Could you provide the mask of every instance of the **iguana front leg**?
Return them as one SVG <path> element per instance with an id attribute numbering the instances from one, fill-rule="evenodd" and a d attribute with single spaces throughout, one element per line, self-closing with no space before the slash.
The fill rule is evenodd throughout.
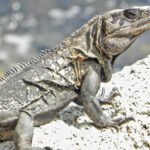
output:
<path id="1" fill-rule="evenodd" d="M 88 72 L 83 82 L 81 89 L 81 95 L 80 97 L 84 107 L 85 111 L 89 117 L 94 123 L 96 126 L 101 127 L 113 127 L 117 128 L 117 126 L 121 125 L 123 123 L 133 119 L 132 117 L 123 118 L 113 119 L 110 114 L 110 116 L 106 116 L 103 112 L 103 111 L 98 99 L 97 100 L 96 95 L 100 85 L 100 78 L 96 72 L 90 67 Z"/>
<path id="2" fill-rule="evenodd" d="M 24 110 L 20 112 L 20 114 L 17 125 L 15 130 L 14 137 L 14 142 L 17 150 L 47 150 L 48 148 L 43 149 L 41 148 L 36 147 L 32 148 L 32 144 L 33 132 L 33 118 L 32 114 L 27 111 L 24 111 Z"/>

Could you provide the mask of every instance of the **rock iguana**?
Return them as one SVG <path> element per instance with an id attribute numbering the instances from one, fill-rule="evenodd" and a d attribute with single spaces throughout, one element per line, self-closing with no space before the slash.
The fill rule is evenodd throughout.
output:
<path id="1" fill-rule="evenodd" d="M 97 98 L 96 95 L 100 87 L 100 82 L 107 82 L 111 79 L 112 73 L 112 69 L 115 59 L 123 52 L 144 32 L 150 28 L 150 7 L 134 7 L 126 9 L 119 9 L 110 11 L 102 15 L 97 15 L 84 25 L 78 30 L 72 33 L 70 37 L 65 39 L 62 43 L 52 50 L 46 50 L 39 56 L 25 63 L 21 63 L 17 64 L 8 71 L 3 78 L 0 79 L 0 141 L 4 140 L 13 139 L 17 150 L 42 150 L 45 148 L 40 148 L 32 147 L 33 127 L 42 125 L 47 123 L 57 116 L 58 112 L 68 105 L 72 101 L 82 104 L 86 113 L 96 126 L 101 127 L 115 127 L 125 122 L 134 119 L 131 117 L 127 117 L 114 119 L 112 116 L 106 116 L 103 112 L 101 105 L 104 102 L 110 102 L 116 94 L 116 91 L 106 98 Z"/>

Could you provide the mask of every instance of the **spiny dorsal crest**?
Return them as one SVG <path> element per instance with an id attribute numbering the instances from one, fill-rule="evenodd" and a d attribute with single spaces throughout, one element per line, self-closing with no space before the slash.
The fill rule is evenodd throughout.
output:
<path id="1" fill-rule="evenodd" d="M 72 38 L 74 37 L 78 37 L 79 36 L 84 32 L 86 31 L 88 27 L 94 23 L 100 16 L 101 15 L 96 15 L 92 18 L 85 24 L 80 28 L 71 34 Z"/>
<path id="2" fill-rule="evenodd" d="M 0 84 L 6 80 L 20 72 L 27 67 L 31 66 L 31 65 L 35 64 L 45 56 L 53 51 L 53 49 L 47 49 L 45 50 L 41 50 L 41 54 L 38 56 L 34 58 L 31 58 L 28 62 L 24 62 L 18 63 L 14 65 L 5 73 L 3 77 L 0 77 Z"/>
<path id="3" fill-rule="evenodd" d="M 74 38 L 78 38 L 79 37 L 88 30 L 91 25 L 100 18 L 100 15 L 96 15 L 92 18 L 85 24 L 83 26 L 72 33 L 71 36 L 63 40 L 61 44 L 57 46 L 64 47 L 68 44 L 69 46 L 69 43 L 72 44 L 71 42 Z"/>

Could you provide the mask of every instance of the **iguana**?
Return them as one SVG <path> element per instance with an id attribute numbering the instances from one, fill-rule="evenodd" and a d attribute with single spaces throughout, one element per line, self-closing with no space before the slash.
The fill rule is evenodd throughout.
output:
<path id="1" fill-rule="evenodd" d="M 96 126 L 101 127 L 116 127 L 123 123 L 132 119 L 132 117 L 127 117 L 114 119 L 111 115 L 107 116 L 104 114 L 101 106 L 102 102 L 110 102 L 117 92 L 112 93 L 109 98 L 97 98 L 96 96 L 101 82 L 107 82 L 111 79 L 112 73 L 112 69 L 115 59 L 123 52 L 144 32 L 150 28 L 150 7 L 134 7 L 126 9 L 119 9 L 110 11 L 102 15 L 97 15 L 79 29 L 73 33 L 70 37 L 65 39 L 62 43 L 52 50 L 46 50 L 39 56 L 25 63 L 21 63 L 17 64 L 9 70 L 1 80 L 0 83 L 0 137 L 1 141 L 13 138 L 17 150 L 44 150 L 44 148 L 40 148 L 32 147 L 33 127 L 42 125 L 47 123 L 57 116 L 58 112 L 68 105 L 72 101 L 82 104 L 86 113 Z"/>

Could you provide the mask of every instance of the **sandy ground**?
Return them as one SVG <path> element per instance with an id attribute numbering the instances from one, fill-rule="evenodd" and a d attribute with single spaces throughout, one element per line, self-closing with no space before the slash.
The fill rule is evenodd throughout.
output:
<path id="1" fill-rule="evenodd" d="M 49 146 L 53 148 L 54 150 L 58 149 L 63 150 L 88 150 L 92 149 L 95 150 L 99 150 L 103 149 L 110 150 L 149 150 L 150 148 L 150 55 L 144 59 L 139 61 L 131 66 L 124 67 L 122 71 L 114 74 L 112 78 L 111 82 L 102 85 L 106 90 L 106 95 L 110 92 L 113 87 L 117 87 L 121 93 L 121 97 L 116 97 L 113 103 L 113 107 L 111 106 L 104 106 L 103 108 L 106 114 L 110 114 L 116 109 L 121 109 L 117 117 L 132 116 L 135 118 L 135 121 L 131 121 L 121 126 L 117 132 L 114 128 L 104 129 L 97 129 L 92 125 L 86 122 L 90 121 L 84 112 L 83 108 L 74 104 L 69 105 L 66 109 L 61 112 L 58 119 L 48 124 L 42 126 L 38 128 L 35 128 L 34 132 L 33 142 L 33 146 L 37 146 L 42 147 Z M 4 142 L 0 144 L 0 150 L 15 150 L 13 142 Z M 77 119 L 78 123 L 73 120 L 79 116 L 81 116 Z"/>

